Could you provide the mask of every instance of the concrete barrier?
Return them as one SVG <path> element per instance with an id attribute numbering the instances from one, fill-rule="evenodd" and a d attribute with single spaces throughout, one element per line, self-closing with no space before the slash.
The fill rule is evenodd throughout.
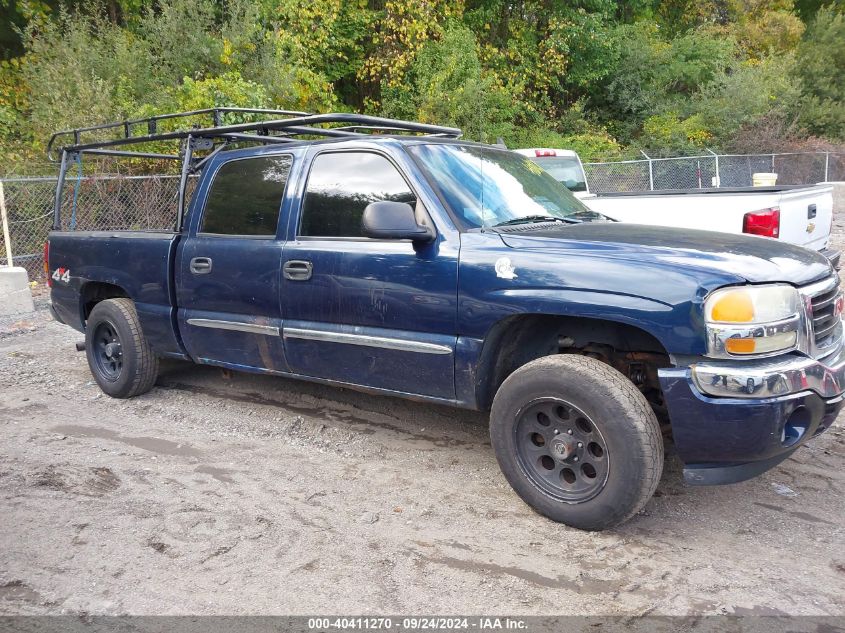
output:
<path id="1" fill-rule="evenodd" d="M 0 267 L 0 316 L 8 316 L 26 313 L 34 311 L 34 307 L 26 269 L 19 267 Z"/>

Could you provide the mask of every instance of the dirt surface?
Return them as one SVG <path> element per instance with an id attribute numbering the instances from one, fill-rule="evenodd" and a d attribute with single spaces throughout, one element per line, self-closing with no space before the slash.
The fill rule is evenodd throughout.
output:
<path id="1" fill-rule="evenodd" d="M 72 347 L 81 335 L 52 321 L 42 311 L 0 329 L 0 614 L 376 614 L 380 613 L 639 614 L 778 614 L 845 615 L 845 433 L 842 421 L 774 470 L 750 482 L 719 488 L 685 488 L 677 461 L 670 458 L 658 491 L 643 513 L 615 531 L 588 534 L 553 523 L 533 513 L 513 493 L 498 470 L 488 441 L 485 416 L 276 378 L 236 374 L 185 364 L 167 365 L 152 393 L 125 402 L 107 398 L 92 381 L 83 355 Z M 838 248 L 844 246 L 845 223 L 841 213 L 836 223 Z"/>

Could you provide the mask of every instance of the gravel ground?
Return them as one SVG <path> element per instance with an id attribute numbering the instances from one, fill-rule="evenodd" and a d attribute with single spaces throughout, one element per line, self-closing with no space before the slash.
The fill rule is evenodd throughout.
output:
<path id="1" fill-rule="evenodd" d="M 670 459 L 656 495 L 641 514 L 617 530 L 595 534 L 567 528 L 536 515 L 514 495 L 497 469 L 482 415 L 275 378 L 237 374 L 186 364 L 167 364 L 153 392 L 128 401 L 110 400 L 92 383 L 83 354 L 73 351 L 79 334 L 48 319 L 43 309 L 25 318 L 0 324 L 0 614 L 291 614 L 466 613 L 635 615 L 640 614 L 774 614 L 845 615 L 845 435 L 842 422 L 777 468 L 752 481 L 721 488 L 688 488 L 682 484 L 679 463 Z M 845 247 L 845 213 L 835 222 L 837 247 Z"/>

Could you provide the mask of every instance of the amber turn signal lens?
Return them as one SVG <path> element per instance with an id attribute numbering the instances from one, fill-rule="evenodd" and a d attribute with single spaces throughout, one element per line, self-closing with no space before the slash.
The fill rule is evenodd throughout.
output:
<path id="1" fill-rule="evenodd" d="M 745 323 L 753 321 L 755 316 L 754 307 L 751 296 L 746 292 L 742 290 L 735 291 L 726 293 L 712 306 L 711 317 L 714 321 L 720 322 L 737 323 Z"/>
<path id="2" fill-rule="evenodd" d="M 756 348 L 756 342 L 754 339 L 742 338 L 734 338 L 726 340 L 725 344 L 725 350 L 732 354 L 751 354 L 755 352 Z"/>

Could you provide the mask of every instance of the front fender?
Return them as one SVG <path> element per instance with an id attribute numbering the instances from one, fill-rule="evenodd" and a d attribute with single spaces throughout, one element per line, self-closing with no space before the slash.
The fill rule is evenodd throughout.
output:
<path id="1" fill-rule="evenodd" d="M 483 408 L 491 402 L 497 379 L 500 347 L 505 355 L 519 365 L 540 354 L 556 352 L 558 340 L 554 336 L 547 340 L 543 333 L 550 332 L 552 328 L 561 329 L 568 322 L 572 327 L 572 333 L 583 337 L 585 331 L 597 334 L 597 341 L 611 342 L 613 335 L 619 336 L 620 350 L 628 343 L 632 328 L 650 336 L 667 350 L 664 340 L 703 340 L 703 334 L 696 336 L 696 328 L 690 325 L 696 320 L 679 308 L 661 302 L 623 294 L 603 293 L 594 291 L 513 289 L 491 292 L 489 298 L 490 304 L 501 308 L 501 318 L 488 326 L 481 337 L 458 336 L 455 363 L 456 391 L 459 402 L 474 408 Z M 529 330 L 534 331 L 542 341 L 540 348 L 521 337 Z M 524 317 L 533 317 L 527 330 L 524 326 L 518 335 L 512 326 Z M 521 350 L 529 355 L 524 358 L 520 357 Z M 688 325 L 674 325 L 679 321 Z M 646 346 L 643 351 L 653 348 Z"/>
<path id="2" fill-rule="evenodd" d="M 677 320 L 674 307 L 666 303 L 632 295 L 600 291 L 557 288 L 551 289 L 500 289 L 488 293 L 489 301 L 504 305 L 519 306 L 521 314 L 536 314 L 597 319 L 630 325 L 646 331 L 660 341 L 680 334 L 685 339 L 696 339 L 696 333 L 691 326 L 681 326 L 682 332 L 675 332 Z M 696 310 L 691 310 L 694 315 L 689 315 L 689 308 L 680 308 L 682 321 L 694 322 Z"/>
<path id="3" fill-rule="evenodd" d="M 505 247 L 500 237 L 494 234 L 464 234 L 461 253 L 458 321 L 459 335 L 484 340 L 498 321 L 517 315 L 530 314 L 589 318 L 626 324 L 643 330 L 657 339 L 669 354 L 702 355 L 706 344 L 702 306 L 704 298 L 712 289 L 737 282 L 734 276 L 713 274 L 703 278 L 700 272 L 670 264 L 640 263 L 581 249 L 570 252 L 550 249 L 514 249 Z"/>

